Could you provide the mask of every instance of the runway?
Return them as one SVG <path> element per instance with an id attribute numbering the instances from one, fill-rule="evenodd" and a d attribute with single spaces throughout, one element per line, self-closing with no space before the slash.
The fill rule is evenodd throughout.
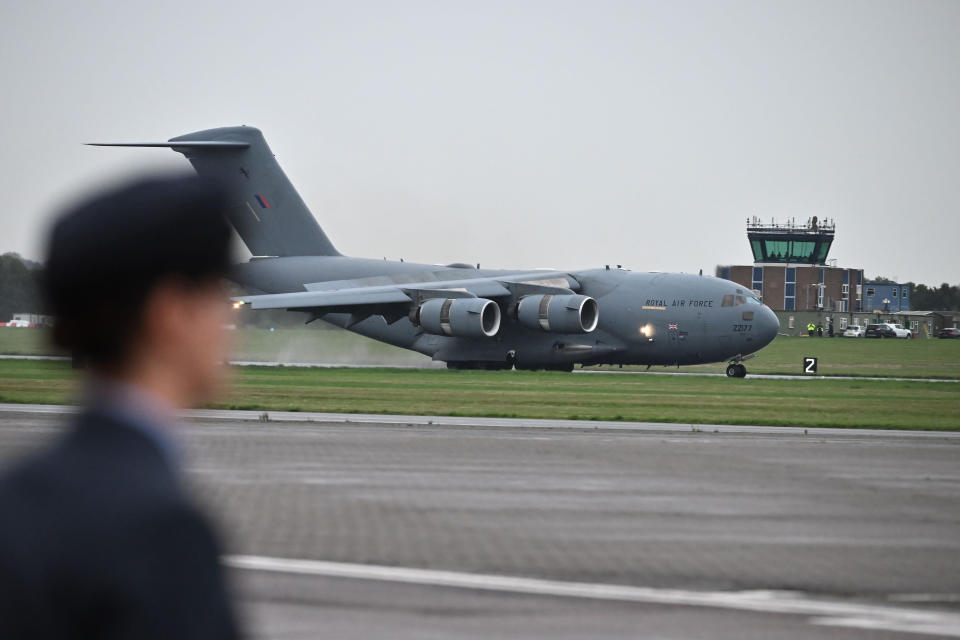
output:
<path id="1" fill-rule="evenodd" d="M 238 360 L 232 360 L 228 364 L 238 367 L 280 367 L 333 369 L 337 368 L 356 369 L 424 369 L 445 370 L 445 363 L 428 361 L 421 365 L 401 364 L 354 364 L 330 362 L 289 362 Z M 934 382 L 960 383 L 960 379 L 954 378 L 889 377 L 869 376 L 840 376 L 773 374 L 748 373 L 749 378 L 780 380 L 852 380 Z M 578 374 L 682 376 L 727 377 L 725 373 L 718 373 L 699 371 L 673 371 L 611 368 L 588 368 L 574 369 L 572 373 Z M 0 360 L 7 359 L 12 360 L 67 361 L 71 359 L 63 356 L 0 355 Z"/>
<path id="2" fill-rule="evenodd" d="M 257 637 L 682 638 L 827 638 L 960 637 L 960 439 L 951 434 L 739 427 L 725 431 L 679 425 L 580 424 L 459 418 L 269 414 L 269 423 L 250 413 L 194 412 L 182 429 L 187 475 L 227 536 L 227 557 L 243 614 Z M 63 408 L 2 405 L 0 409 L 0 466 L 56 434 L 65 417 Z"/>

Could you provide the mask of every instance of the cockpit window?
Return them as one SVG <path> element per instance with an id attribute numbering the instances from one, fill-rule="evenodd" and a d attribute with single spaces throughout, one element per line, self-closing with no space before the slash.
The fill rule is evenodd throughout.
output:
<path id="1" fill-rule="evenodd" d="M 748 304 L 762 304 L 758 298 L 752 295 L 741 295 L 727 294 L 723 296 L 721 306 L 724 307 L 733 307 Z M 742 290 L 737 290 L 742 293 Z"/>

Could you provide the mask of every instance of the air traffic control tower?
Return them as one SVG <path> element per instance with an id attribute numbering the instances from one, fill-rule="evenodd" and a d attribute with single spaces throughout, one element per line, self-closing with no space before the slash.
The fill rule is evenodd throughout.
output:
<path id="1" fill-rule="evenodd" d="M 834 239 L 835 227 L 834 221 L 821 221 L 815 216 L 808 220 L 806 225 L 798 225 L 792 221 L 782 225 L 776 223 L 764 224 L 756 216 L 747 221 L 747 234 L 756 264 L 768 264 L 785 263 L 811 265 L 825 265 L 828 254 Z"/>
<path id="2" fill-rule="evenodd" d="M 747 220 L 747 236 L 754 259 L 753 265 L 718 266 L 716 276 L 734 281 L 751 289 L 774 311 L 805 311 L 816 312 L 831 311 L 845 313 L 862 311 L 863 269 L 838 268 L 835 259 L 827 260 L 835 235 L 835 223 L 831 220 L 820 221 L 817 217 L 810 217 L 804 225 L 793 220 L 780 224 L 775 221 L 765 223 L 755 216 Z"/>

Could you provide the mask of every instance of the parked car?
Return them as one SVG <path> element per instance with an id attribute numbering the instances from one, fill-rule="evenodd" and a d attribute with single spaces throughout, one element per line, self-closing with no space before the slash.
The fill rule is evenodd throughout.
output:
<path id="1" fill-rule="evenodd" d="M 950 328 L 945 328 L 940 331 L 937 335 L 938 338 L 949 338 L 960 339 L 960 328 L 954 327 Z"/>
<path id="2" fill-rule="evenodd" d="M 905 328 L 901 325 L 897 324 L 888 323 L 888 326 L 893 329 L 896 334 L 896 337 L 901 338 L 912 338 L 912 330 Z"/>
<path id="3" fill-rule="evenodd" d="M 869 338 L 895 338 L 897 335 L 893 328 L 887 324 L 870 324 L 866 326 L 864 333 L 864 337 Z"/>
<path id="4" fill-rule="evenodd" d="M 842 335 L 844 337 L 864 337 L 864 327 L 857 325 L 849 325 Z"/>

